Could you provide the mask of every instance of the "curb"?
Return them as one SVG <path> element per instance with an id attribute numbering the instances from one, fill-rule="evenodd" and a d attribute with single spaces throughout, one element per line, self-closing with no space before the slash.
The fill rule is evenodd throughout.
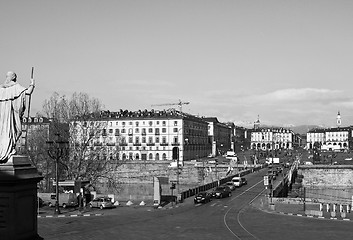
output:
<path id="1" fill-rule="evenodd" d="M 277 212 L 273 211 L 273 213 L 278 213 L 282 215 L 296 216 L 300 217 L 304 217 L 318 219 L 334 220 L 343 221 L 351 221 L 351 219 L 345 218 L 329 217 L 318 216 L 301 214 L 287 213 L 281 212 Z"/>
<path id="2" fill-rule="evenodd" d="M 46 216 L 37 215 L 37 218 L 58 218 L 73 217 L 82 217 L 97 216 L 101 216 L 104 214 L 71 214 L 69 215 L 44 215 Z"/>

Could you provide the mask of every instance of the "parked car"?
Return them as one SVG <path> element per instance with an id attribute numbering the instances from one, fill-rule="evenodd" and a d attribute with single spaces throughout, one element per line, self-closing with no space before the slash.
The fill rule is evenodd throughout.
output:
<path id="1" fill-rule="evenodd" d="M 111 198 L 107 197 L 98 197 L 94 199 L 89 203 L 90 208 L 94 208 L 94 207 L 102 209 L 107 208 L 113 208 L 114 206 L 114 205 L 111 200 Z"/>
<path id="2" fill-rule="evenodd" d="M 201 192 L 199 193 L 195 196 L 194 201 L 195 204 L 200 203 L 206 203 L 211 201 L 211 199 L 212 195 L 210 193 L 206 192 Z"/>
<path id="3" fill-rule="evenodd" d="M 235 190 L 235 186 L 233 182 L 226 182 L 224 185 L 229 187 L 231 191 L 234 191 Z"/>
<path id="4" fill-rule="evenodd" d="M 231 196 L 231 191 L 229 187 L 227 186 L 219 186 L 212 192 L 212 196 L 216 198 L 220 198 L 229 197 Z"/>

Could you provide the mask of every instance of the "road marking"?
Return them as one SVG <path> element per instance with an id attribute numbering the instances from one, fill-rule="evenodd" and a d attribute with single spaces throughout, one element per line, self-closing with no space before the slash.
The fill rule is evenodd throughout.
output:
<path id="1" fill-rule="evenodd" d="M 226 221 L 226 217 L 227 215 L 233 207 L 230 207 L 226 213 L 225 212 L 224 219 L 224 223 L 227 228 L 237 239 L 241 240 L 241 238 L 232 231 L 228 225 Z M 239 211 L 237 217 L 238 224 L 240 225 L 242 229 L 255 239 L 259 239 L 257 237 L 252 234 L 241 224 L 240 219 L 239 219 L 242 207 Z M 263 179 L 251 187 L 244 191 L 240 194 L 231 199 L 231 201 L 232 201 L 241 196 L 252 189 L 253 188 L 259 184 L 263 182 Z M 247 204 L 250 204 L 266 189 L 264 189 Z"/>

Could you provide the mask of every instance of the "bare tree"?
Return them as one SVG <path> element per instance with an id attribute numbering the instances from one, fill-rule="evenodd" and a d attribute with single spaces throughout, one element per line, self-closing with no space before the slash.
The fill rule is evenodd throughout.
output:
<path id="1" fill-rule="evenodd" d="M 37 167 L 38 171 L 43 175 L 44 181 L 41 181 L 40 190 L 43 191 L 50 191 L 50 179 L 55 172 L 54 167 L 53 160 L 48 157 L 47 150 L 44 146 L 46 146 L 46 142 L 48 138 L 49 129 L 47 125 L 38 125 L 31 130 L 28 136 L 28 144 L 27 148 L 23 153 L 28 155 L 33 165 Z"/>
<path id="2" fill-rule="evenodd" d="M 43 110 L 46 117 L 53 119 L 54 126 L 54 131 L 58 132 L 63 136 L 67 137 L 70 144 L 70 152 L 68 157 L 60 161 L 65 171 L 65 177 L 68 179 L 86 179 L 94 182 L 103 178 L 110 180 L 114 179 L 112 175 L 117 166 L 117 157 L 119 150 L 116 140 L 110 139 L 107 136 L 108 119 L 104 120 L 102 113 L 103 106 L 99 100 L 91 97 L 87 94 L 83 93 L 75 93 L 69 98 L 62 96 L 55 92 L 49 99 L 44 102 Z M 63 124 L 66 124 L 68 131 L 63 131 Z"/>

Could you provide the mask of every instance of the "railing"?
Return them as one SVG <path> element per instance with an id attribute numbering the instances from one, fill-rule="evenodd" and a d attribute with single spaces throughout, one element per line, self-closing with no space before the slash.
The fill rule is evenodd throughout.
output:
<path id="1" fill-rule="evenodd" d="M 225 183 L 231 181 L 232 178 L 236 176 L 243 176 L 248 174 L 256 170 L 261 168 L 261 165 L 260 167 L 249 169 L 238 173 L 221 179 L 217 181 L 212 182 L 204 185 L 199 186 L 195 188 L 184 191 L 180 193 L 181 197 L 181 201 L 189 197 L 191 197 L 199 193 L 200 192 L 206 191 L 210 189 L 212 189 Z"/>

